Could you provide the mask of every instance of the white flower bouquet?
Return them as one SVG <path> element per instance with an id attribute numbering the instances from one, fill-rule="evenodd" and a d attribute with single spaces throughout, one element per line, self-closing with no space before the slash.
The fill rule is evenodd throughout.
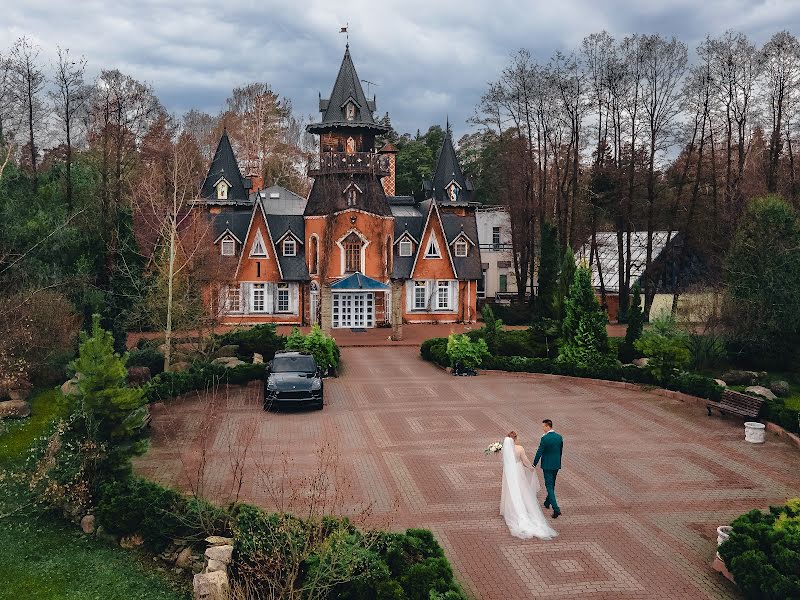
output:
<path id="1" fill-rule="evenodd" d="M 483 452 L 487 455 L 496 453 L 502 450 L 503 446 L 502 442 L 497 442 L 490 444 Z"/>

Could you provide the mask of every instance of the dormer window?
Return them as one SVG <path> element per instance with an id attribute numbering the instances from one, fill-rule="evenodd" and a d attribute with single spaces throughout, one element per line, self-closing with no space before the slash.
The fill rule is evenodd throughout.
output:
<path id="1" fill-rule="evenodd" d="M 221 256 L 235 256 L 236 252 L 236 244 L 235 240 L 230 237 L 227 237 L 222 240 L 221 245 Z"/>
<path id="2" fill-rule="evenodd" d="M 425 258 L 431 258 L 429 259 L 437 258 L 441 258 L 441 256 L 437 242 L 435 236 L 432 235 L 428 243 L 425 253 Z"/>
<path id="3" fill-rule="evenodd" d="M 460 192 L 460 188 L 455 181 L 451 181 L 446 187 L 445 190 L 447 194 L 447 198 L 452 202 L 457 202 Z"/>
<path id="4" fill-rule="evenodd" d="M 217 184 L 216 189 L 217 195 L 217 199 L 223 200 L 227 200 L 228 198 L 229 184 L 224 180 L 220 180 Z"/>
<path id="5" fill-rule="evenodd" d="M 255 257 L 267 257 L 266 247 L 260 230 L 256 232 L 256 234 L 251 249 L 250 256 Z"/>
<path id="6" fill-rule="evenodd" d="M 413 250 L 413 243 L 409 240 L 405 239 L 400 241 L 398 250 L 399 256 L 404 257 L 408 257 L 412 256 Z"/>
<path id="7" fill-rule="evenodd" d="M 468 254 L 468 246 L 467 242 L 462 239 L 457 241 L 454 246 L 455 246 L 455 257 L 466 257 Z"/>
<path id="8" fill-rule="evenodd" d="M 296 256 L 296 242 L 293 238 L 288 238 L 283 241 L 283 256 Z"/>
<path id="9" fill-rule="evenodd" d="M 351 121 L 355 120 L 356 116 L 356 105 L 352 102 L 348 102 L 345 107 L 345 116 L 347 121 Z"/>
<path id="10" fill-rule="evenodd" d="M 352 207 L 357 206 L 358 202 L 358 196 L 361 192 L 361 190 L 355 183 L 351 183 L 345 190 L 344 195 L 345 193 L 346 202 L 348 207 Z"/>

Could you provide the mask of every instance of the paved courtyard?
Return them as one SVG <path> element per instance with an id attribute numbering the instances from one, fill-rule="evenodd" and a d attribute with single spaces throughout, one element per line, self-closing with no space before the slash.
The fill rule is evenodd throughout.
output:
<path id="1" fill-rule="evenodd" d="M 736 589 L 709 567 L 716 547 L 715 527 L 752 508 L 764 508 L 800 494 L 800 453 L 771 433 L 762 447 L 745 443 L 740 421 L 708 416 L 700 408 L 655 395 L 578 380 L 487 374 L 472 378 L 453 377 L 420 359 L 416 348 L 355 348 L 342 349 L 343 371 L 338 379 L 326 380 L 326 406 L 323 411 L 271 413 L 261 411 L 259 386 L 189 396 L 154 411 L 152 449 L 136 462 L 138 472 L 164 483 L 195 489 L 201 480 L 205 493 L 221 501 L 236 497 L 268 508 L 300 506 L 278 490 L 281 480 L 316 482 L 320 447 L 331 492 L 323 501 L 373 526 L 430 528 L 442 544 L 466 590 L 476 598 L 736 598 Z M 541 418 L 551 418 L 565 440 L 564 464 L 556 485 L 563 516 L 553 523 L 560 536 L 552 541 L 523 541 L 510 536 L 498 511 L 501 470 L 500 456 L 485 456 L 482 449 L 515 428 L 531 457 L 539 438 Z"/>

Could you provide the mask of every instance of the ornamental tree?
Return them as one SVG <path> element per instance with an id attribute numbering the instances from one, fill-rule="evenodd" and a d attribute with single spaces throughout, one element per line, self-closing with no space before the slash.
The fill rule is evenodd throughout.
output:
<path id="1" fill-rule="evenodd" d="M 562 336 L 563 340 L 557 360 L 572 363 L 581 368 L 594 368 L 608 361 L 607 316 L 598 303 L 591 282 L 591 274 L 587 265 L 583 264 L 575 271 L 574 279 L 565 303 L 565 315 L 562 327 Z"/>
<path id="2" fill-rule="evenodd" d="M 638 281 L 632 286 L 632 297 L 630 306 L 628 310 L 628 321 L 625 338 L 620 348 L 620 359 L 624 362 L 628 362 L 635 357 L 636 351 L 635 343 L 641 337 L 644 323 L 644 316 L 642 308 L 641 287 Z"/>

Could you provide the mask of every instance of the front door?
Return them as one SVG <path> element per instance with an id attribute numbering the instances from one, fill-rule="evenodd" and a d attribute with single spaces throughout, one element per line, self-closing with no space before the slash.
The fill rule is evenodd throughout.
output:
<path id="1" fill-rule="evenodd" d="M 370 292 L 340 292 L 332 294 L 332 327 L 337 328 L 361 328 L 374 327 L 374 294 Z"/>

